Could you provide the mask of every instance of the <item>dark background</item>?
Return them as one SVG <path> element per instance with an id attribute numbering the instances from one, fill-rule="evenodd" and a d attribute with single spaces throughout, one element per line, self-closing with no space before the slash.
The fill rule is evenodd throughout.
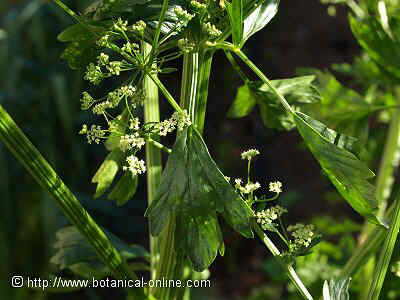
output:
<path id="1" fill-rule="evenodd" d="M 76 134 L 83 123 L 90 123 L 91 117 L 89 113 L 79 111 L 79 97 L 85 86 L 81 72 L 70 70 L 65 62 L 60 60 L 59 56 L 65 46 L 56 40 L 57 34 L 73 21 L 53 4 L 43 1 L 3 0 L 0 4 L 0 25 L 7 33 L 7 37 L 0 39 L 0 102 L 10 113 L 99 223 L 123 239 L 133 243 L 147 244 L 146 223 L 143 214 L 145 207 L 145 188 L 143 179 L 138 193 L 126 206 L 119 208 L 106 200 L 92 200 L 95 186 L 89 182 L 106 153 L 102 146 L 94 145 L 88 146 L 84 138 Z M 256 111 L 244 119 L 230 120 L 225 117 L 229 107 L 241 82 L 221 52 L 214 59 L 205 132 L 205 139 L 213 156 L 227 176 L 236 177 L 245 176 L 246 166 L 240 159 L 240 152 L 255 147 L 263 153 L 255 162 L 255 179 L 265 186 L 269 180 L 281 180 L 285 186 L 281 201 L 290 207 L 290 220 L 306 222 L 315 215 L 330 215 L 339 220 L 348 216 L 359 220 L 344 201 L 336 202 L 338 198 L 330 184 L 321 174 L 319 166 L 309 153 L 305 151 L 296 132 L 281 132 L 265 129 Z M 267 28 L 255 35 L 246 45 L 245 52 L 270 78 L 275 79 L 295 76 L 297 67 L 328 69 L 332 63 L 350 62 L 360 50 L 349 29 L 345 9 L 339 7 L 336 18 L 328 16 L 326 8 L 316 0 L 282 1 L 279 12 Z M 54 266 L 49 266 L 48 261 L 54 251 L 51 247 L 56 230 L 67 223 L 46 193 L 41 190 L 8 151 L 0 144 L 0 197 L 1 261 L 5 262 L 1 280 L 5 281 L 8 274 L 21 274 L 37 276 L 54 271 Z M 269 255 L 258 241 L 245 240 L 225 227 L 225 237 L 227 250 L 224 258 L 219 257 L 211 268 L 211 278 L 216 294 L 223 295 L 227 300 L 247 296 L 255 286 L 260 286 L 269 282 L 269 276 L 262 270 L 265 259 Z M 168 87 L 177 94 L 180 78 L 170 75 L 160 78 L 166 81 Z M 85 1 L 68 1 L 68 5 L 78 10 L 85 6 Z M 92 294 L 77 293 L 74 299 L 92 299 Z M 333 195 L 334 200 L 327 202 L 327 195 Z"/>

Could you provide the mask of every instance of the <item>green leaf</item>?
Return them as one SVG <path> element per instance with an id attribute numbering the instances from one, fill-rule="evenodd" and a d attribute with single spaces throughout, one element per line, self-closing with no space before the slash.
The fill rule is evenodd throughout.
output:
<path id="1" fill-rule="evenodd" d="M 279 2 L 281 0 L 266 0 L 261 4 L 245 19 L 244 24 L 244 31 L 243 36 L 242 45 L 253 35 L 265 27 L 272 19 L 276 14 L 278 10 Z"/>
<path id="2" fill-rule="evenodd" d="M 228 117 L 231 118 L 241 118 L 247 116 L 253 109 L 256 104 L 256 98 L 253 94 L 249 85 L 245 84 L 246 85 L 240 86 L 238 90 L 234 101 L 228 112 Z"/>
<path id="3" fill-rule="evenodd" d="M 138 176 L 133 176 L 130 172 L 126 172 L 120 179 L 108 196 L 108 199 L 111 200 L 116 201 L 117 205 L 121 206 L 125 204 L 134 196 L 137 190 L 138 182 Z"/>
<path id="4" fill-rule="evenodd" d="M 150 229 L 153 236 L 157 236 L 163 229 L 171 217 L 176 216 L 176 224 L 179 247 L 189 259 L 196 271 L 201 271 L 207 268 L 214 260 L 219 250 L 222 255 L 224 247 L 217 216 L 221 215 L 234 229 L 246 237 L 253 237 L 250 221 L 253 215 L 252 210 L 236 192 L 226 179 L 212 159 L 205 144 L 200 135 L 194 128 L 190 127 L 180 133 L 163 173 L 160 186 L 154 199 L 146 213 L 150 220 Z"/>
<path id="5" fill-rule="evenodd" d="M 72 25 L 68 27 L 62 32 L 57 37 L 59 41 L 64 42 L 77 42 L 97 39 L 102 33 L 104 33 L 111 24 L 111 22 L 102 22 L 92 21 L 85 23 L 79 23 Z"/>
<path id="6" fill-rule="evenodd" d="M 94 41 L 87 40 L 87 41 L 76 42 L 72 42 L 68 44 L 68 45 L 61 55 L 61 58 L 67 61 L 70 68 L 73 69 L 81 69 L 87 66 L 91 62 L 95 60 L 99 53 L 99 50 L 97 49 Z"/>
<path id="7" fill-rule="evenodd" d="M 352 279 L 348 278 L 344 278 L 342 279 L 326 281 L 324 282 L 323 291 L 323 300 L 348 300 L 350 299 L 348 290 L 350 281 Z"/>
<path id="8" fill-rule="evenodd" d="M 398 80 L 400 80 L 400 43 L 398 39 L 392 39 L 383 28 L 379 21 L 372 17 L 366 17 L 362 19 L 358 19 L 350 15 L 349 20 L 352 32 L 360 44 L 372 59 Z M 393 32 L 399 32 L 400 24 L 399 20 L 393 19 L 391 25 Z"/>
<path id="9" fill-rule="evenodd" d="M 94 198 L 98 198 L 102 196 L 111 185 L 118 171 L 120 165 L 124 156 L 122 150 L 116 149 L 109 153 L 104 161 L 92 179 L 92 183 L 97 183 L 96 194 L 95 192 Z"/>
<path id="10" fill-rule="evenodd" d="M 359 213 L 364 216 L 371 222 L 376 224 L 383 225 L 381 221 L 377 219 L 375 215 L 377 204 L 375 197 L 375 187 L 366 180 L 373 177 L 374 173 L 351 152 L 353 149 L 355 139 L 338 133 L 328 128 L 323 124 L 304 114 L 298 112 L 294 115 L 296 124 L 299 131 L 308 147 L 320 164 L 322 168 L 340 193 L 353 208 Z"/>
<path id="11" fill-rule="evenodd" d="M 382 96 L 378 97 L 375 88 L 371 88 L 365 92 L 367 96 L 363 97 L 355 91 L 342 85 L 330 72 L 323 72 L 316 70 L 312 70 L 307 72 L 314 73 L 317 77 L 316 84 L 321 96 L 321 101 L 315 104 L 306 107 L 305 112 L 314 115 L 318 115 L 320 120 L 326 123 L 335 130 L 347 135 L 357 137 L 358 140 L 356 148 L 353 150 L 357 153 L 360 153 L 366 144 L 369 133 L 369 117 L 373 114 L 390 105 L 384 102 Z M 371 99 L 374 101 L 367 101 Z"/>
<path id="12" fill-rule="evenodd" d="M 239 88 L 237 95 L 233 104 L 229 111 L 228 117 L 238 118 L 243 117 L 250 113 L 255 103 L 258 104 L 263 122 L 266 127 L 284 130 L 289 130 L 295 127 L 293 116 L 282 108 L 282 106 L 276 95 L 271 91 L 267 85 L 257 81 L 258 82 L 249 82 L 245 85 Z M 312 83 L 316 76 L 303 76 L 288 79 L 274 80 L 270 81 L 274 87 L 286 98 L 289 103 L 297 109 L 299 109 L 305 105 L 317 102 L 320 98 L 317 90 Z"/>
<path id="13" fill-rule="evenodd" d="M 82 234 L 73 226 L 67 226 L 57 231 L 56 236 L 56 241 L 54 245 L 57 251 L 51 259 L 50 262 L 56 265 L 61 269 L 69 269 L 81 276 L 87 278 L 102 278 L 111 275 L 111 273 L 107 266 L 101 263 L 92 247 L 86 240 Z M 110 241 L 125 260 L 139 258 L 149 258 L 149 254 L 142 246 L 129 246 L 111 233 L 105 230 L 105 232 Z"/>
<path id="14" fill-rule="evenodd" d="M 232 29 L 232 36 L 233 44 L 237 46 L 240 46 L 243 38 L 243 32 L 244 28 L 243 19 L 243 0 L 232 0 L 232 3 L 226 3 L 226 7 L 230 22 Z"/>

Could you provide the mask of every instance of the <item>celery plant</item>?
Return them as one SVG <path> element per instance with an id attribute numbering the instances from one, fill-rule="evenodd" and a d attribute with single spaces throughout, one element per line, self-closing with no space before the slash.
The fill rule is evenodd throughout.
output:
<path id="1" fill-rule="evenodd" d="M 312 300 L 313 296 L 295 271 L 296 257 L 307 255 L 320 239 L 313 225 L 296 224 L 284 227 L 281 218 L 287 211 L 284 207 L 269 204 L 279 199 L 283 185 L 278 181 L 270 182 L 266 193 L 260 192 L 261 184 L 253 179 L 252 172 L 253 158 L 261 153 L 251 148 L 240 156 L 247 164 L 247 180 L 228 178 L 220 169 L 210 154 L 202 134 L 205 127 L 209 83 L 214 52 L 223 51 L 244 82 L 230 110 L 231 117 L 243 117 L 257 105 L 263 116 L 263 122 L 267 127 L 288 129 L 297 128 L 306 145 L 337 190 L 355 211 L 380 228 L 386 225 L 378 211 L 375 188 L 368 180 L 375 175 L 357 155 L 357 144 L 354 138 L 335 131 L 305 113 L 302 107 L 319 101 L 319 96 L 313 84 L 314 76 L 305 76 L 271 81 L 245 53 L 243 48 L 248 39 L 267 25 L 278 11 L 279 0 L 187 1 L 183 0 L 103 1 L 94 4 L 82 15 L 75 13 L 59 0 L 53 1 L 78 22 L 59 34 L 59 40 L 68 43 L 63 55 L 72 68 L 86 68 L 84 79 L 91 83 L 91 88 L 82 93 L 81 104 L 83 110 L 90 111 L 102 120 L 100 124 L 83 125 L 81 132 L 90 144 L 104 144 L 109 153 L 91 181 L 97 184 L 95 199 L 106 194 L 119 205 L 124 205 L 135 193 L 140 179 L 146 172 L 148 205 L 145 216 L 149 218 L 150 235 L 150 270 L 152 279 L 191 279 L 201 277 L 218 255 L 224 255 L 225 245 L 220 223 L 220 218 L 245 238 L 258 237 L 277 260 L 302 298 Z M 128 264 L 99 227 L 80 206 L 78 202 L 4 111 L 0 116 L 0 135 L 2 139 L 38 181 L 53 194 L 67 216 L 94 248 L 101 260 L 117 278 L 126 277 L 135 278 Z M 155 287 L 147 290 L 137 289 L 132 297 L 140 299 L 180 300 L 190 297 L 189 291 L 184 289 Z M 163 81 L 162 76 L 176 71 L 167 64 L 183 57 L 181 90 L 178 102 Z M 341 295 L 347 295 L 348 279 L 326 283 L 323 294 L 326 299 L 343 299 Z M 398 224 L 398 210 L 396 205 L 389 237 L 384 247 L 384 253 L 391 254 Z M 161 121 L 159 102 L 165 100 L 173 111 L 170 117 Z M 382 259 L 375 287 L 377 292 L 388 266 L 387 260 Z M 251 81 L 235 59 L 239 60 L 260 80 Z M 166 145 L 163 136 L 176 132 L 176 139 L 174 145 Z M 118 83 L 101 89 L 96 89 L 100 84 L 113 80 Z M 166 166 L 161 165 L 161 152 L 168 156 Z M 146 159 L 140 159 L 144 148 Z"/>

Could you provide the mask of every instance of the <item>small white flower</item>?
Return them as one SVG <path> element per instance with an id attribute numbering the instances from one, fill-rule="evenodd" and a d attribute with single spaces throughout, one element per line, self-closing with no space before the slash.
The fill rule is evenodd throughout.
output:
<path id="1" fill-rule="evenodd" d="M 131 120 L 130 118 L 129 125 L 129 129 L 134 130 L 136 131 L 140 129 L 140 122 L 139 118 L 132 118 Z"/>
<path id="2" fill-rule="evenodd" d="M 109 72 L 113 75 L 120 75 L 122 62 L 120 61 L 111 61 L 106 67 Z"/>
<path id="3" fill-rule="evenodd" d="M 247 183 L 244 187 L 244 188 L 241 189 L 241 192 L 245 194 L 249 194 L 252 193 L 261 187 L 260 183 L 256 182 L 256 183 L 249 182 L 251 183 Z"/>
<path id="4" fill-rule="evenodd" d="M 298 224 L 289 226 L 288 227 L 287 229 L 295 239 L 294 238 L 293 246 L 294 248 L 307 247 L 310 245 L 315 235 L 314 230 L 315 230 L 314 225 L 306 225 L 299 223 Z"/>
<path id="5" fill-rule="evenodd" d="M 101 47 L 109 47 L 110 45 L 110 36 L 107 34 L 106 34 L 100 38 L 97 42 L 97 45 Z"/>
<path id="6" fill-rule="evenodd" d="M 85 92 L 82 93 L 81 104 L 81 108 L 82 110 L 86 110 L 90 108 L 94 102 L 95 102 L 93 98 L 89 93 Z"/>
<path id="7" fill-rule="evenodd" d="M 120 18 L 113 24 L 113 28 L 118 31 L 127 31 L 127 28 L 128 22 L 123 20 Z"/>
<path id="8" fill-rule="evenodd" d="M 219 37 L 222 33 L 215 25 L 210 23 L 211 22 L 208 22 L 203 25 L 204 32 L 205 31 L 210 37 L 214 38 Z"/>
<path id="9" fill-rule="evenodd" d="M 112 103 L 111 103 L 108 101 L 104 101 L 94 106 L 92 110 L 94 114 L 101 115 L 105 113 L 107 109 L 112 108 Z"/>
<path id="10" fill-rule="evenodd" d="M 139 160 L 136 156 L 132 155 L 127 157 L 126 161 L 128 165 L 127 166 L 123 166 L 123 170 L 125 171 L 129 171 L 135 176 L 139 174 L 142 174 L 146 172 L 146 168 L 145 163 L 143 160 Z"/>
<path id="11" fill-rule="evenodd" d="M 244 160 L 250 160 L 254 157 L 260 154 L 260 152 L 258 150 L 254 149 L 250 149 L 241 153 L 241 158 Z"/>
<path id="12" fill-rule="evenodd" d="M 146 28 L 146 23 L 143 21 L 141 20 L 132 25 L 131 30 L 140 35 L 143 35 Z"/>
<path id="13" fill-rule="evenodd" d="M 194 8 L 199 10 L 203 10 L 207 8 L 207 5 L 203 3 L 199 2 L 195 0 L 192 0 L 190 3 Z"/>
<path id="14" fill-rule="evenodd" d="M 268 229 L 266 225 L 270 225 L 274 223 L 274 221 L 278 219 L 282 214 L 287 213 L 286 209 L 278 205 L 277 205 L 256 213 L 257 223 L 259 223 L 264 230 Z"/>
<path id="15" fill-rule="evenodd" d="M 177 125 L 178 131 L 182 131 L 185 128 L 191 125 L 192 123 L 188 114 L 186 110 L 181 111 L 183 112 L 176 112 L 172 115 L 171 119 L 175 121 L 176 125 Z"/>
<path id="16" fill-rule="evenodd" d="M 96 125 L 92 125 L 90 131 L 85 123 L 79 133 L 80 134 L 86 135 L 88 143 L 90 144 L 93 142 L 97 144 L 99 144 L 101 140 L 101 139 L 105 138 L 105 130 L 102 130 L 101 126 Z"/>
<path id="17" fill-rule="evenodd" d="M 242 187 L 242 183 L 243 183 L 242 179 L 241 179 L 238 178 L 234 180 L 236 190 L 237 189 L 241 189 Z"/>
<path id="18" fill-rule="evenodd" d="M 174 12 L 179 20 L 183 23 L 186 24 L 195 16 L 189 13 L 180 6 L 176 6 L 174 9 Z"/>
<path id="19" fill-rule="evenodd" d="M 133 97 L 134 93 L 135 95 L 136 89 L 134 86 L 130 85 L 124 85 L 126 86 L 122 86 L 119 90 L 119 94 L 120 92 L 121 96 L 129 97 Z"/>
<path id="20" fill-rule="evenodd" d="M 90 63 L 87 67 L 86 73 L 85 74 L 84 79 L 90 82 L 95 85 L 97 85 L 104 79 L 104 75 L 102 72 L 100 67 L 92 63 Z"/>
<path id="21" fill-rule="evenodd" d="M 282 183 L 279 181 L 275 181 L 277 182 L 270 182 L 269 185 L 269 191 L 272 192 L 277 193 L 281 193 L 282 191 Z"/>
<path id="22" fill-rule="evenodd" d="M 136 131 L 136 133 L 128 135 L 121 136 L 119 146 L 122 151 L 125 152 L 134 148 L 138 149 L 139 150 L 145 145 L 145 141 L 144 138 L 140 137 L 140 136 Z"/>
<path id="23" fill-rule="evenodd" d="M 109 62 L 109 56 L 107 54 L 103 53 L 101 53 L 98 57 L 98 63 L 100 66 L 104 66 L 108 64 Z"/>

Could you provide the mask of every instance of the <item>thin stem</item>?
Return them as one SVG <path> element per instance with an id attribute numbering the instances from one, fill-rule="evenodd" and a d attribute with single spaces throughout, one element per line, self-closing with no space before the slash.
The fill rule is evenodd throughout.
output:
<path id="1" fill-rule="evenodd" d="M 152 48 L 149 54 L 149 59 L 148 63 L 152 64 L 155 56 L 158 45 L 159 38 L 161 33 L 161 30 L 166 14 L 168 8 L 169 0 L 163 0 L 163 3 L 159 18 L 154 37 L 152 44 Z"/>
<path id="2" fill-rule="evenodd" d="M 149 138 L 147 141 L 146 146 L 147 186 L 147 192 L 148 204 L 149 206 L 155 197 L 156 192 L 161 180 L 162 165 L 160 147 L 161 144 L 157 141 Z M 144 76 L 143 81 L 143 88 L 146 96 L 144 104 L 144 119 L 146 123 L 155 122 L 159 122 L 160 120 L 159 101 L 158 88 L 149 76 Z M 155 279 L 156 277 L 159 254 L 156 237 L 152 237 L 150 233 L 151 270 L 151 278 Z M 152 46 L 143 41 L 142 46 L 142 51 L 145 57 L 151 52 Z"/>
<path id="3" fill-rule="evenodd" d="M 231 44 L 226 42 L 224 43 L 219 43 L 214 45 L 217 47 L 226 50 L 228 50 L 236 54 L 254 73 L 260 78 L 262 82 L 266 84 L 277 97 L 281 103 L 288 112 L 292 114 L 295 114 L 295 112 L 291 106 L 289 104 L 283 95 L 273 86 L 271 82 L 257 66 L 238 48 Z"/>
<path id="4" fill-rule="evenodd" d="M 379 300 L 379 296 L 383 285 L 393 252 L 399 232 L 400 226 L 400 193 L 396 198 L 395 203 L 395 207 L 393 216 L 391 224 L 389 231 L 386 236 L 383 247 L 380 253 L 379 259 L 376 267 L 375 272 L 372 283 L 370 287 L 368 299 L 371 300 Z"/>
<path id="5" fill-rule="evenodd" d="M 374 226 L 374 229 L 370 232 L 365 240 L 359 245 L 350 258 L 341 272 L 340 277 L 352 277 L 362 266 L 370 255 L 375 252 L 382 243 L 385 234 L 387 230 L 381 226 Z M 389 219 L 392 217 L 394 210 L 393 204 L 387 211 L 385 218 Z"/>
<path id="6" fill-rule="evenodd" d="M 167 89 L 159 79 L 158 77 L 153 74 L 154 73 L 149 72 L 147 75 L 150 77 L 160 90 L 166 98 L 167 100 L 176 111 L 179 112 L 183 113 L 183 111 L 179 105 L 172 96 Z"/>
<path id="7" fill-rule="evenodd" d="M 285 264 L 280 258 L 281 254 L 279 250 L 260 227 L 257 223 L 253 223 L 254 230 L 259 237 L 265 245 L 273 255 L 273 256 L 278 258 L 278 261 L 286 271 L 289 278 L 292 282 L 304 299 L 308 300 L 312 300 L 313 298 L 297 274 L 292 265 Z"/>
<path id="8" fill-rule="evenodd" d="M 72 17 L 80 23 L 81 22 L 79 16 L 72 10 L 60 0 L 53 0 L 53 2 L 61 8 Z"/>
<path id="9" fill-rule="evenodd" d="M 249 80 L 242 70 L 241 69 L 234 58 L 230 52 L 226 51 L 224 51 L 226 56 L 228 60 L 231 64 L 234 69 L 238 74 L 244 83 L 247 83 Z"/>
<path id="10" fill-rule="evenodd" d="M 168 154 L 172 153 L 172 150 L 171 149 L 167 147 L 155 140 L 152 140 L 154 139 L 148 137 L 147 139 L 146 137 L 146 141 L 153 145 L 155 147 L 162 151 L 163 151 Z"/>

